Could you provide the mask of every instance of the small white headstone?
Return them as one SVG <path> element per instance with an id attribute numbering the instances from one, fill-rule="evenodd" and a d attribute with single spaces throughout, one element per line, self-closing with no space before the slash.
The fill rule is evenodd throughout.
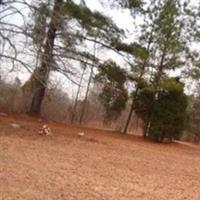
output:
<path id="1" fill-rule="evenodd" d="M 80 132 L 79 131 L 78 136 L 82 137 L 86 134 L 84 132 Z"/>
<path id="2" fill-rule="evenodd" d="M 13 128 L 18 129 L 22 127 L 18 124 L 16 123 L 12 123 L 9 125 Z"/>

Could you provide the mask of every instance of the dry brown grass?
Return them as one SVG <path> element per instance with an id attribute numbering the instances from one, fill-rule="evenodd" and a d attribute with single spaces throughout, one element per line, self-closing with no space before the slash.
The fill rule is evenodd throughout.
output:
<path id="1" fill-rule="evenodd" d="M 132 136 L 125 136 L 98 130 L 92 129 L 73 127 L 69 127 L 52 123 L 49 124 L 55 134 L 51 136 L 40 136 L 37 132 L 39 128 L 40 124 L 35 118 L 25 117 L 0 117 L 0 200 L 107 200 L 135 200 L 139 199 L 152 200 L 200 200 L 200 149 L 191 145 L 177 144 L 159 144 L 148 142 Z M 21 124 L 21 129 L 14 129 L 8 126 L 12 122 L 17 122 Z M 78 137 L 76 133 L 85 131 L 85 137 Z"/>

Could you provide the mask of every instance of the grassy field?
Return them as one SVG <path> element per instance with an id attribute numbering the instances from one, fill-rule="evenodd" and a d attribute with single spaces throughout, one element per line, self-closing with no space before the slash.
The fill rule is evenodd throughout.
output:
<path id="1" fill-rule="evenodd" d="M 46 136 L 42 136 L 37 133 L 42 123 L 35 118 L 25 117 L 0 117 L 0 200 L 137 200 L 141 199 L 150 200 L 200 200 L 200 148 L 194 145 L 178 144 L 159 144 L 145 141 L 141 138 L 128 135 L 121 135 L 101 130 L 66 126 L 61 124 L 49 123 L 54 135 Z M 19 123 L 22 127 L 17 129 L 13 128 L 9 125 L 11 122 Z M 79 131 L 86 134 L 82 137 L 78 136 Z"/>

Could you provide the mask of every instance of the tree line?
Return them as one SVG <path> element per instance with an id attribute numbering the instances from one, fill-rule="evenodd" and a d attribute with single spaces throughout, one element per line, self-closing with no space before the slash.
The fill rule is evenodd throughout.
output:
<path id="1" fill-rule="evenodd" d="M 88 1 L 58 0 L 29 1 L 23 0 L 5 0 L 0 2 L 0 55 L 1 69 L 6 68 L 6 62 L 11 66 L 11 71 L 24 69 L 28 71 L 30 75 L 29 79 L 23 84 L 18 92 L 21 98 L 18 106 L 24 107 L 24 111 L 33 114 L 41 114 L 41 108 L 45 98 L 45 94 L 50 93 L 49 81 L 55 72 L 62 74 L 78 88 L 70 110 L 71 114 L 70 122 L 78 121 L 81 125 L 84 121 L 87 105 L 92 92 L 96 92 L 96 98 L 103 109 L 102 113 L 104 125 L 108 125 L 118 120 L 124 110 L 128 110 L 124 120 L 124 124 L 120 124 L 120 132 L 127 133 L 130 124 L 134 113 L 141 120 L 143 136 L 161 142 L 165 139 L 172 140 L 180 138 L 184 130 L 189 129 L 188 133 L 194 133 L 198 139 L 198 113 L 191 111 L 198 107 L 199 95 L 198 91 L 199 69 L 199 53 L 197 48 L 199 40 L 199 8 L 196 1 L 192 2 L 177 0 L 135 0 L 99 1 L 104 7 L 121 11 L 129 11 L 133 23 L 137 23 L 138 19 L 143 19 L 139 27 L 139 33 L 133 30 L 131 38 L 135 38 L 131 41 L 124 29 L 118 26 L 115 20 L 101 12 L 90 9 Z M 102 54 L 110 51 L 124 61 L 119 62 L 111 57 L 105 61 Z M 193 92 L 187 94 L 185 87 L 191 79 L 195 84 Z M 87 76 L 87 82 L 83 97 L 79 97 Z M 18 20 L 12 22 L 12 16 L 18 16 Z M 79 109 L 79 117 L 75 116 Z"/>

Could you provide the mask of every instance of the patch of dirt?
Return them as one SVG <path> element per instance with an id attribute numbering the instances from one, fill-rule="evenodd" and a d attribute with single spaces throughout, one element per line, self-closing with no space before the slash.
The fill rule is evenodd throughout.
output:
<path id="1" fill-rule="evenodd" d="M 200 200 L 200 148 L 192 145 L 178 144 L 158 144 L 145 141 L 141 138 L 128 135 L 122 135 L 96 129 L 66 126 L 62 124 L 48 123 L 53 133 L 51 136 L 42 136 L 37 133 L 42 124 L 38 119 L 24 116 L 25 117 L 0 117 L 0 200 L 103 200 L 185 200 Z M 9 126 L 10 123 L 17 123 L 22 127 L 18 129 L 14 129 Z M 81 138 L 76 135 L 80 132 L 84 132 L 86 134 Z"/>

